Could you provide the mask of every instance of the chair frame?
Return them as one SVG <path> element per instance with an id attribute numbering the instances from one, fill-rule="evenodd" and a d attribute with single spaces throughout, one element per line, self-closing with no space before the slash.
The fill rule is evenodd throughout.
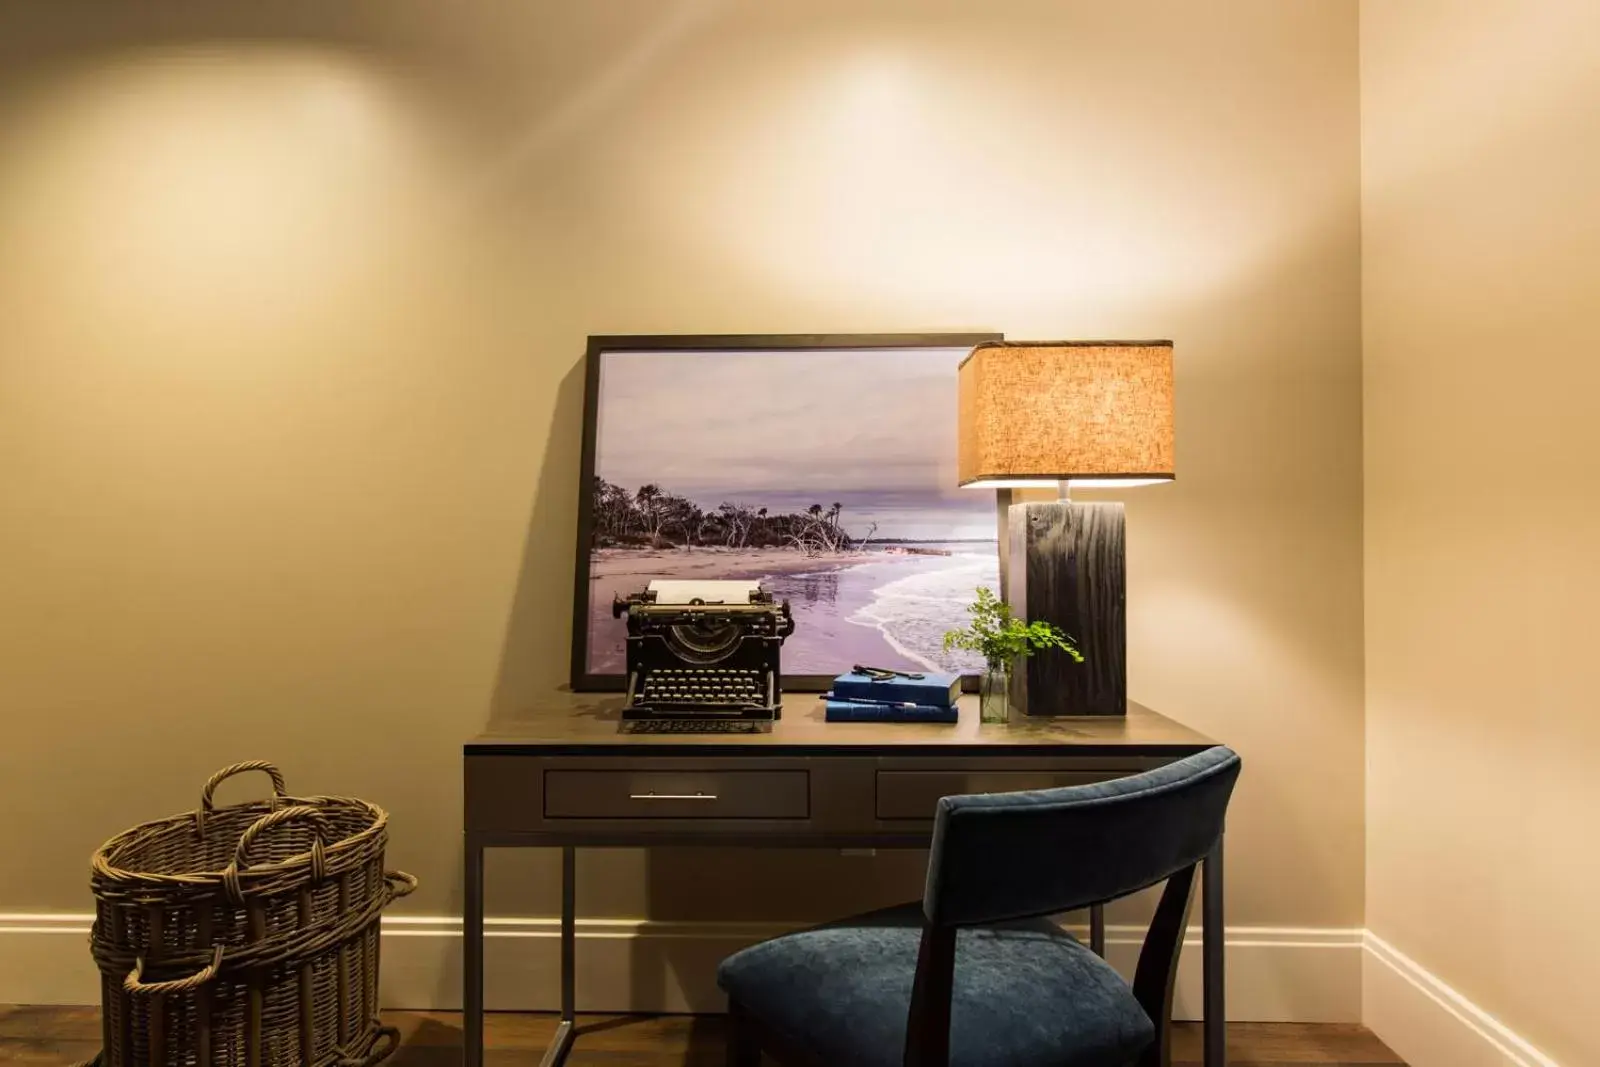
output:
<path id="1" fill-rule="evenodd" d="M 1170 874 L 1141 948 L 1132 985 L 1133 995 L 1155 1025 L 1156 1037 L 1128 1067 L 1171 1067 L 1171 1012 L 1178 966 L 1194 892 L 1197 862 Z M 957 926 L 924 921 L 908 1016 L 903 1067 L 948 1067 Z M 833 1067 L 794 1045 L 786 1036 L 766 1026 L 730 997 L 727 1067 L 759 1067 L 763 1051 L 787 1067 Z"/>

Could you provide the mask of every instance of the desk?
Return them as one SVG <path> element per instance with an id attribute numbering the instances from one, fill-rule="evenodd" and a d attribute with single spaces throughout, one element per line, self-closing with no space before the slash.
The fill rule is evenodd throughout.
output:
<path id="1" fill-rule="evenodd" d="M 488 848 L 547 847 L 562 849 L 561 983 L 562 1021 L 542 1065 L 562 1064 L 574 1039 L 575 849 L 581 847 L 699 846 L 837 848 L 927 848 L 936 804 L 939 796 L 1080 784 L 1136 773 L 1203 750 L 1215 742 L 1142 706 L 1130 704 L 1126 718 L 1015 719 L 1009 724 L 979 724 L 975 698 L 964 698 L 958 725 L 825 723 L 820 700 L 813 694 L 786 695 L 783 716 L 764 734 L 644 734 L 619 732 L 619 697 L 558 693 L 535 712 L 501 722 L 464 746 L 466 885 L 463 992 L 465 1067 L 482 1067 L 484 852 Z M 1224 1067 L 1223 867 L 1220 846 L 1202 865 L 1205 1067 Z M 1103 951 L 1104 918 L 1097 908 L 1091 915 L 1091 947 Z"/>

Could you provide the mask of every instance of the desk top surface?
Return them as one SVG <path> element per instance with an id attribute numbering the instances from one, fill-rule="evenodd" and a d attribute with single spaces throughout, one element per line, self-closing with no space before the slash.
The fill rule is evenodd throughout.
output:
<path id="1" fill-rule="evenodd" d="M 496 717 L 485 733 L 465 743 L 464 755 L 792 755 L 815 754 L 875 756 L 981 752 L 994 755 L 1050 754 L 1183 756 L 1209 747 L 1217 742 L 1145 707 L 1130 702 L 1126 717 L 1030 718 L 1014 714 L 1008 724 L 980 724 L 976 697 L 962 697 L 959 722 L 953 725 L 914 723 L 828 723 L 820 696 L 808 693 L 785 694 L 782 717 L 760 733 L 632 733 L 621 730 L 621 696 L 610 694 L 555 693 L 533 710 Z"/>

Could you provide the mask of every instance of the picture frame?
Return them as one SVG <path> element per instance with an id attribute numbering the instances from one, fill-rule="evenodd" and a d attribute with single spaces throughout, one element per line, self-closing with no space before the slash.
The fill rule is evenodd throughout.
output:
<path id="1" fill-rule="evenodd" d="M 933 652 L 928 619 L 916 620 L 916 649 L 894 637 L 893 620 L 870 626 L 838 603 L 839 589 L 863 585 L 870 570 L 942 583 L 946 594 L 967 570 L 985 576 L 985 552 L 998 569 L 994 493 L 955 489 L 953 473 L 956 367 L 975 344 L 1005 339 L 996 332 L 710 335 L 594 335 L 587 342 L 569 683 L 574 691 L 603 692 L 626 689 L 619 651 L 626 620 L 609 620 L 611 596 L 626 589 L 614 571 L 639 568 L 639 592 L 652 565 L 663 569 L 657 577 L 676 577 L 692 559 L 697 577 L 750 577 L 758 570 L 777 569 L 776 585 L 804 587 L 796 605 L 796 632 L 784 646 L 784 690 L 819 693 L 859 660 L 845 653 L 858 648 L 905 670 L 940 666 L 945 654 Z M 751 446 L 774 468 L 835 469 L 859 488 L 832 494 L 816 491 L 818 503 L 779 515 L 791 493 L 761 483 Z M 826 421 L 848 436 L 853 419 L 863 419 L 880 445 L 900 450 L 893 475 L 904 486 L 875 491 L 858 455 L 841 458 L 830 429 L 807 430 Z M 819 381 L 864 389 L 856 400 L 846 392 L 810 396 L 811 414 L 777 406 Z M 719 473 L 692 469 L 697 448 L 711 457 L 739 452 L 738 472 L 720 489 Z M 676 544 L 663 544 L 659 499 L 698 519 L 699 531 L 668 530 Z M 767 556 L 695 540 L 747 543 L 749 515 L 760 514 Z M 780 445 L 749 443 L 764 411 L 789 431 Z M 830 649 L 815 648 L 807 618 L 827 610 Z M 634 512 L 650 506 L 650 517 L 619 533 L 616 508 Z M 948 409 L 884 412 L 898 401 L 942 407 L 948 362 Z M 785 537 L 819 567 L 810 570 L 781 553 Z M 681 409 L 703 404 L 705 416 L 689 418 Z M 949 627 L 964 625 L 964 612 L 950 611 Z M 607 497 L 603 521 L 596 503 L 603 486 Z M 976 665 L 962 669 L 975 684 Z M 612 534 L 627 542 L 602 546 Z M 657 454 L 665 474 L 653 474 Z M 886 438 L 900 424 L 907 432 Z"/>

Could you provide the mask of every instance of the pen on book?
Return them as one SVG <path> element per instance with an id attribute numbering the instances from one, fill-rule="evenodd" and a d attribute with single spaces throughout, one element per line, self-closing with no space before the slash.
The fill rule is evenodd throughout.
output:
<path id="1" fill-rule="evenodd" d="M 869 704 L 879 706 L 901 709 L 912 709 L 925 706 L 912 701 L 895 701 L 878 698 L 856 697 L 839 697 L 830 693 L 825 695 L 825 699 L 843 703 Z"/>

